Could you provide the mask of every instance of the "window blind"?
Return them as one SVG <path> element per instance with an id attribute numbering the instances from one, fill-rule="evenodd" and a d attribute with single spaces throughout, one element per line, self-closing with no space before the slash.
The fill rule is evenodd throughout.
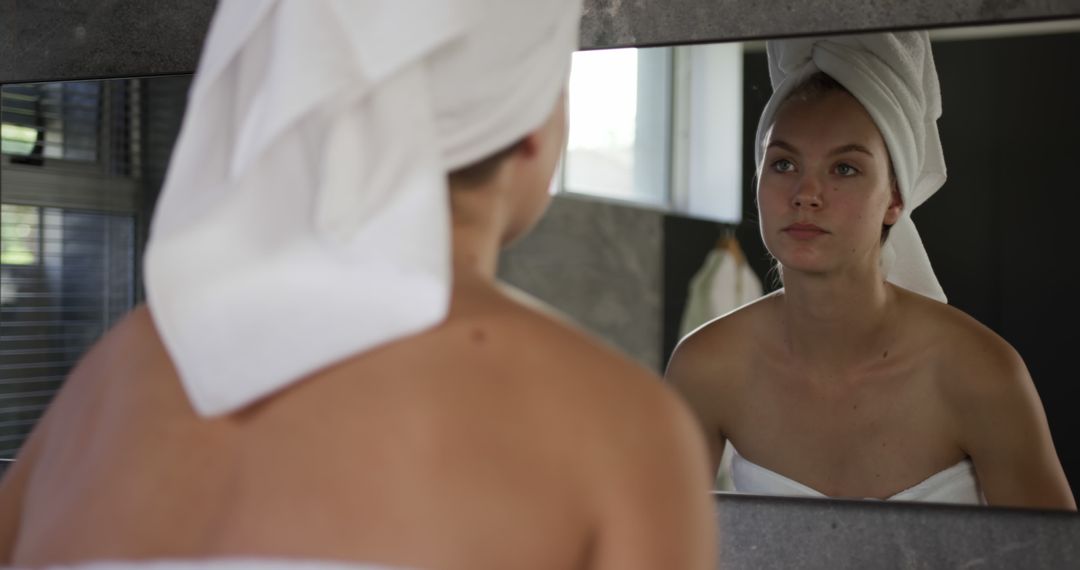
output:
<path id="1" fill-rule="evenodd" d="M 99 81 L 4 85 L 0 93 L 3 192 L 0 198 L 0 459 L 13 458 L 74 365 L 92 343 L 134 305 L 137 293 L 136 268 L 138 224 L 140 209 L 141 140 L 143 135 L 139 83 L 132 80 Z"/>

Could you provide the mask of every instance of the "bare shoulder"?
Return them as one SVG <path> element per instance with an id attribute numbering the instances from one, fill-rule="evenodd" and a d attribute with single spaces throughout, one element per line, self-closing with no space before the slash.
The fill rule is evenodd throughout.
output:
<path id="1" fill-rule="evenodd" d="M 766 348 L 764 340 L 769 337 L 768 330 L 775 315 L 781 292 L 777 292 L 766 296 L 739 309 L 713 320 L 697 329 L 680 341 L 672 355 L 665 376 L 665 380 L 686 396 L 692 402 L 699 401 L 720 402 L 729 401 L 730 392 L 738 388 L 747 376 L 746 371 L 754 355 Z"/>
<path id="2" fill-rule="evenodd" d="M 991 505 L 1075 509 L 1076 505 L 1056 452 L 1039 395 L 1021 356 L 1005 339 L 960 310 L 913 294 L 910 306 L 914 325 L 920 324 L 935 368 L 934 373 L 958 445 L 973 461 L 985 497 Z"/>
<path id="3" fill-rule="evenodd" d="M 578 327 L 554 311 L 535 301 L 525 301 L 516 294 L 504 296 L 492 305 L 497 308 L 485 321 L 490 328 L 501 365 L 509 367 L 504 380 L 520 384 L 520 390 L 532 394 L 527 405 L 546 408 L 551 417 L 558 417 L 560 426 L 574 426 L 561 435 L 573 437 L 576 445 L 593 458 L 606 457 L 611 461 L 595 463 L 598 469 L 618 469 L 619 460 L 609 454 L 619 452 L 620 446 L 611 444 L 624 442 L 631 447 L 621 448 L 625 453 L 647 450 L 658 453 L 678 449 L 695 459 L 704 447 L 689 410 L 678 395 L 662 382 L 659 375 Z M 562 428 L 556 427 L 550 435 L 554 437 Z"/>
<path id="4" fill-rule="evenodd" d="M 144 303 L 132 309 L 110 328 L 89 348 L 69 375 L 64 385 L 81 386 L 88 383 L 116 381 L 120 376 L 115 373 L 118 369 L 135 369 L 150 361 L 168 361 L 166 351 L 155 326 L 150 310 Z"/>
<path id="5" fill-rule="evenodd" d="M 66 405 L 80 406 L 80 401 L 93 401 L 88 396 L 96 387 L 96 375 L 90 372 L 113 360 L 122 360 L 137 357 L 139 351 L 114 348 L 115 345 L 138 340 L 145 341 L 147 335 L 139 321 L 145 319 L 148 323 L 149 317 L 137 310 L 128 314 L 89 349 L 66 380 L 53 402 L 40 419 L 19 451 L 17 461 L 9 468 L 0 481 L 0 565 L 10 562 L 19 533 L 24 507 L 41 456 L 54 441 L 63 439 L 69 418 L 56 408 Z"/>
<path id="6" fill-rule="evenodd" d="M 909 314 L 909 329 L 913 336 L 922 336 L 921 341 L 933 353 L 937 376 L 942 379 L 941 386 L 947 399 L 962 408 L 972 404 L 984 405 L 1000 399 L 1002 404 L 1008 404 L 1009 396 L 1030 386 L 1031 380 L 1022 358 L 1012 345 L 991 329 L 966 313 L 952 306 L 908 292 L 904 292 L 905 312 Z"/>
<path id="7" fill-rule="evenodd" d="M 991 329 L 957 308 L 908 292 L 907 306 L 909 334 L 918 337 L 917 343 L 922 346 L 932 367 L 937 389 L 961 440 L 969 452 L 973 439 L 981 439 L 1017 422 L 1045 424 L 1045 416 L 1031 377 L 1021 356 L 1013 346 Z"/>
<path id="8" fill-rule="evenodd" d="M 542 383 L 553 398 L 552 417 L 558 417 L 562 454 L 574 457 L 586 484 L 581 501 L 593 518 L 592 568 L 706 568 L 714 565 L 714 514 L 707 494 L 712 481 L 708 478 L 705 438 L 687 405 L 654 374 L 551 312 L 530 303 L 512 310 L 511 335 L 522 357 L 530 383 Z M 640 536 L 649 536 L 651 540 L 642 542 Z"/>

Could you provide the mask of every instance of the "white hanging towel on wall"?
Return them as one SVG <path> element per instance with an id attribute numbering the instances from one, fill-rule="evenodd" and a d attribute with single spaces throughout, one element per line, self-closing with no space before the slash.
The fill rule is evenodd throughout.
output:
<path id="1" fill-rule="evenodd" d="M 702 325 L 758 298 L 763 294 L 763 287 L 758 277 L 747 263 L 736 239 L 732 237 L 721 240 L 708 255 L 704 263 L 692 279 L 689 288 L 689 295 L 680 326 L 680 340 Z"/>

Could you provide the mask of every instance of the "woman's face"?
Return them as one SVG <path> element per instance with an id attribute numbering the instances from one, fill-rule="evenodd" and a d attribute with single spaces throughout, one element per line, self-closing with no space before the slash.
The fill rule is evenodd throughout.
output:
<path id="1" fill-rule="evenodd" d="M 874 122 L 859 102 L 847 92 L 836 90 L 805 99 L 793 98 L 782 105 L 764 142 L 766 149 L 758 182 L 757 195 L 763 240 L 770 253 L 789 271 L 822 274 L 864 269 L 878 264 L 883 225 L 894 224 L 903 209 L 901 199 L 890 174 L 890 159 L 884 142 Z"/>

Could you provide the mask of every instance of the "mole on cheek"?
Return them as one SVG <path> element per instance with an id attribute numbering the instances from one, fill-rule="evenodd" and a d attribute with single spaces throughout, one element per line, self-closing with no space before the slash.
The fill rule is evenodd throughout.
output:
<path id="1" fill-rule="evenodd" d="M 474 343 L 479 344 L 483 344 L 486 340 L 486 333 L 481 329 L 474 329 L 471 334 L 471 339 Z"/>

